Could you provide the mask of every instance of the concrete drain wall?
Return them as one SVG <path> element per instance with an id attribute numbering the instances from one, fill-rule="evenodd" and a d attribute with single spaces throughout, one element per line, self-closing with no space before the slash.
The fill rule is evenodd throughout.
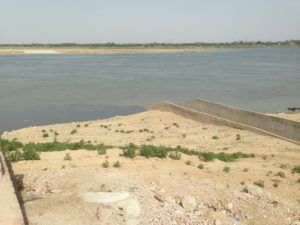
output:
<path id="1" fill-rule="evenodd" d="M 18 194 L 16 193 L 14 183 L 12 179 L 13 178 L 12 171 L 10 166 L 6 160 L 0 149 L 0 225 L 25 225 L 28 223 L 25 223 L 22 210 L 21 209 L 18 199 Z"/>
<path id="2" fill-rule="evenodd" d="M 187 118 L 200 122 L 233 127 L 240 129 L 248 130 L 253 132 L 278 138 L 295 143 L 300 145 L 300 123 L 297 122 L 253 112 L 219 104 L 203 100 L 195 100 L 177 104 L 166 102 L 146 107 L 147 110 L 155 110 L 168 111 Z"/>

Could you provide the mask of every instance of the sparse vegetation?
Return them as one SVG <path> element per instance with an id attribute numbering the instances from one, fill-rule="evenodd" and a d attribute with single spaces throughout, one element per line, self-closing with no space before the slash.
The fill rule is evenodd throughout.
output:
<path id="1" fill-rule="evenodd" d="M 300 174 L 300 165 L 296 165 L 298 166 L 294 166 L 293 170 L 292 168 L 292 173 L 296 173 Z"/>
<path id="2" fill-rule="evenodd" d="M 122 167 L 121 166 L 120 162 L 118 161 L 117 161 L 113 163 L 113 167 L 118 168 Z"/>
<path id="3" fill-rule="evenodd" d="M 204 165 L 202 164 L 200 164 L 196 167 L 199 169 L 204 169 Z"/>
<path id="4" fill-rule="evenodd" d="M 98 149 L 97 150 L 97 154 L 100 155 L 105 155 L 107 153 L 106 148 L 100 148 Z"/>
<path id="5" fill-rule="evenodd" d="M 280 167 L 282 169 L 286 169 L 288 166 L 288 164 L 280 164 L 279 168 Z"/>
<path id="6" fill-rule="evenodd" d="M 107 159 L 106 161 L 103 162 L 102 165 L 103 168 L 108 168 L 109 167 L 109 163 Z"/>
<path id="7" fill-rule="evenodd" d="M 70 134 L 72 135 L 77 133 L 78 131 L 75 129 L 71 131 Z"/>
<path id="8" fill-rule="evenodd" d="M 244 168 L 243 171 L 244 172 L 248 172 L 248 168 Z"/>
<path id="9" fill-rule="evenodd" d="M 182 134 L 182 137 L 185 138 L 186 138 L 186 134 Z"/>
<path id="10" fill-rule="evenodd" d="M 188 160 L 184 163 L 187 165 L 192 165 L 192 162 L 189 160 Z"/>
<path id="11" fill-rule="evenodd" d="M 241 140 L 241 138 L 240 134 L 237 134 L 236 136 L 236 140 Z"/>
<path id="12" fill-rule="evenodd" d="M 43 133 L 42 137 L 45 138 L 49 137 L 48 133 Z"/>
<path id="13" fill-rule="evenodd" d="M 259 180 L 252 183 L 255 185 L 263 188 L 264 188 L 264 184 L 265 185 L 263 180 Z"/>
<path id="14" fill-rule="evenodd" d="M 174 151 L 170 153 L 169 156 L 171 159 L 176 160 L 180 160 L 181 158 L 181 153 L 178 152 L 180 151 Z"/>
<path id="15" fill-rule="evenodd" d="M 239 183 L 242 185 L 245 185 L 245 182 L 243 181 Z"/>
<path id="16" fill-rule="evenodd" d="M 276 189 L 279 185 L 276 181 L 273 185 Z"/>
<path id="17" fill-rule="evenodd" d="M 215 135 L 211 137 L 213 138 L 212 139 L 216 140 L 220 138 L 216 135 Z"/>
<path id="18" fill-rule="evenodd" d="M 19 150 L 15 150 L 17 151 L 13 151 L 9 153 L 7 157 L 8 157 L 8 159 L 12 162 L 16 162 L 22 160 L 23 160 L 23 153 Z"/>
<path id="19" fill-rule="evenodd" d="M 90 125 L 88 124 L 83 125 L 86 127 L 87 127 Z"/>
<path id="20" fill-rule="evenodd" d="M 140 149 L 140 155 L 148 158 L 151 157 L 166 158 L 167 154 L 167 148 L 166 148 L 163 146 L 155 147 L 157 146 L 149 145 L 142 145 Z"/>
<path id="21" fill-rule="evenodd" d="M 228 173 L 230 172 L 230 167 L 226 166 L 223 168 L 223 172 Z"/>
<path id="22" fill-rule="evenodd" d="M 40 157 L 39 153 L 38 153 L 33 149 L 27 149 L 23 151 L 23 159 L 26 160 L 40 160 Z"/>
<path id="23" fill-rule="evenodd" d="M 178 123 L 173 123 L 172 125 L 178 128 L 179 127 Z"/>
<path id="24" fill-rule="evenodd" d="M 59 134 L 59 133 L 55 131 L 54 134 L 56 136 L 60 135 Z"/>
<path id="25" fill-rule="evenodd" d="M 267 156 L 265 155 L 261 158 L 263 158 L 263 160 L 267 160 Z"/>
<path id="26" fill-rule="evenodd" d="M 79 128 L 82 126 L 79 124 L 78 123 L 76 127 Z"/>
<path id="27" fill-rule="evenodd" d="M 71 161 L 72 159 L 72 155 L 71 157 L 70 153 L 66 153 L 64 157 L 64 160 L 67 161 Z"/>
<path id="28" fill-rule="evenodd" d="M 131 143 L 129 145 L 124 147 L 123 150 L 123 156 L 129 158 L 133 159 L 136 155 L 136 151 L 138 148 L 137 146 Z"/>
<path id="29" fill-rule="evenodd" d="M 277 176 L 278 176 L 282 178 L 286 178 L 286 176 L 284 172 L 282 171 L 279 172 L 274 175 Z"/>

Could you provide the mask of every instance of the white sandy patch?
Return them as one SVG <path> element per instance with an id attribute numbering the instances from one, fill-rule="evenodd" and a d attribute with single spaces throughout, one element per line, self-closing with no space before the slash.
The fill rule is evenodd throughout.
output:
<path id="1" fill-rule="evenodd" d="M 62 53 L 54 50 L 53 50 L 21 50 L 25 53 L 23 54 L 59 54 Z"/>

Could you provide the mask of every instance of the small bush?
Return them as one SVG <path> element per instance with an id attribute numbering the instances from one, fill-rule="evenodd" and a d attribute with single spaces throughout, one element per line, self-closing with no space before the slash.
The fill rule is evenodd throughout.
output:
<path id="1" fill-rule="evenodd" d="M 3 139 L 0 138 L 0 147 L 4 152 L 5 153 L 12 152 L 10 151 L 15 151 L 23 147 L 23 144 L 20 142 L 14 141 L 16 140 L 11 141 Z"/>
<path id="2" fill-rule="evenodd" d="M 102 165 L 103 168 L 108 168 L 109 166 L 109 162 L 107 160 L 103 162 Z"/>
<path id="3" fill-rule="evenodd" d="M 49 137 L 48 133 L 43 133 L 42 137 L 45 138 Z"/>
<path id="4" fill-rule="evenodd" d="M 78 123 L 76 127 L 79 128 L 82 126 L 79 124 Z"/>
<path id="5" fill-rule="evenodd" d="M 280 168 L 283 169 L 285 169 L 289 166 L 286 164 L 280 164 Z"/>
<path id="6" fill-rule="evenodd" d="M 205 152 L 201 154 L 200 158 L 202 158 L 205 162 L 212 161 L 215 159 L 215 154 L 211 152 Z"/>
<path id="7" fill-rule="evenodd" d="M 83 125 L 86 127 L 87 127 L 90 125 L 88 124 Z"/>
<path id="8" fill-rule="evenodd" d="M 179 127 L 178 123 L 173 123 L 172 125 L 178 128 Z"/>
<path id="9" fill-rule="evenodd" d="M 239 183 L 242 185 L 245 185 L 245 182 L 243 181 Z"/>
<path id="10" fill-rule="evenodd" d="M 13 151 L 8 154 L 8 159 L 12 162 L 16 162 L 22 160 L 23 160 L 23 155 L 21 151 L 17 150 L 15 151 Z"/>
<path id="11" fill-rule="evenodd" d="M 267 158 L 267 156 L 265 154 L 262 158 L 264 159 L 262 160 L 266 160 Z"/>
<path id="12" fill-rule="evenodd" d="M 204 169 L 204 165 L 202 164 L 200 164 L 196 167 L 199 169 Z"/>
<path id="13" fill-rule="evenodd" d="M 40 160 L 40 155 L 33 149 L 27 149 L 23 151 L 23 156 L 24 160 Z"/>
<path id="14" fill-rule="evenodd" d="M 166 158 L 167 154 L 167 148 L 166 148 L 163 146 L 155 147 L 157 146 L 149 145 L 143 145 L 140 149 L 140 155 L 148 158 L 151 157 Z"/>
<path id="15" fill-rule="evenodd" d="M 272 185 L 276 188 L 280 185 L 277 183 L 275 183 Z"/>
<path id="16" fill-rule="evenodd" d="M 300 177 L 296 182 L 300 184 Z"/>
<path id="17" fill-rule="evenodd" d="M 182 137 L 185 138 L 186 138 L 186 134 L 182 134 Z"/>
<path id="18" fill-rule="evenodd" d="M 294 166 L 293 170 L 292 168 L 292 173 L 296 173 L 300 174 L 300 165 L 296 166 Z"/>
<path id="19" fill-rule="evenodd" d="M 180 151 L 174 151 L 176 152 L 171 152 L 169 155 L 170 158 L 174 160 L 180 160 L 181 158 L 181 153 L 178 152 Z"/>
<path id="20" fill-rule="evenodd" d="M 123 156 L 129 158 L 133 159 L 136 155 L 137 146 L 131 143 L 132 144 L 130 144 L 123 149 Z"/>
<path id="21" fill-rule="evenodd" d="M 69 133 L 72 134 L 72 135 L 78 132 L 76 129 L 73 130 Z"/>
<path id="22" fill-rule="evenodd" d="M 186 165 L 191 165 L 193 163 L 189 160 L 187 160 L 186 163 Z"/>
<path id="23" fill-rule="evenodd" d="M 260 180 L 253 182 L 254 185 L 264 188 L 264 181 L 263 180 Z"/>
<path id="24" fill-rule="evenodd" d="M 230 167 L 227 166 L 223 168 L 223 172 L 228 173 L 230 172 Z"/>
<path id="25" fill-rule="evenodd" d="M 282 178 L 286 178 L 286 176 L 284 172 L 282 171 L 279 172 L 274 175 L 277 176 L 278 176 Z"/>
<path id="26" fill-rule="evenodd" d="M 59 134 L 59 133 L 55 131 L 54 134 L 56 136 L 60 135 Z"/>
<path id="27" fill-rule="evenodd" d="M 211 137 L 213 138 L 212 139 L 216 140 L 220 138 L 216 135 L 215 135 Z"/>
<path id="28" fill-rule="evenodd" d="M 98 149 L 97 150 L 97 154 L 100 155 L 105 155 L 107 152 L 105 148 L 100 149 L 102 148 Z"/>
<path id="29" fill-rule="evenodd" d="M 244 168 L 243 171 L 244 172 L 248 172 L 248 168 Z"/>
<path id="30" fill-rule="evenodd" d="M 64 157 L 64 160 L 69 161 L 73 160 L 72 159 L 72 158 L 70 154 L 71 153 L 66 153 Z"/>
<path id="31" fill-rule="evenodd" d="M 122 167 L 121 166 L 120 162 L 118 161 L 117 161 L 113 163 L 113 167 L 118 168 Z"/>
<path id="32" fill-rule="evenodd" d="M 240 140 L 241 138 L 240 134 L 237 134 L 236 136 L 236 140 Z"/>
<path id="33" fill-rule="evenodd" d="M 44 129 L 43 128 L 42 133 L 46 133 L 46 130 Z"/>

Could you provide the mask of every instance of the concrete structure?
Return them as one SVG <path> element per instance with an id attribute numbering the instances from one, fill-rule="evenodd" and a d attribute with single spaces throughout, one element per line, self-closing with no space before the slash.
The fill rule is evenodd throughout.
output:
<path id="1" fill-rule="evenodd" d="M 201 122 L 210 123 L 234 127 L 239 129 L 243 129 L 262 134 L 286 140 L 300 145 L 300 123 L 298 122 L 271 116 L 223 105 L 199 99 L 200 100 L 195 100 L 177 104 L 166 102 L 147 107 L 147 109 L 154 110 L 169 111 L 182 116 Z"/>
<path id="2" fill-rule="evenodd" d="M 16 193 L 12 175 L 12 171 L 9 163 L 7 162 L 0 149 L 0 225 L 23 225 L 28 224 L 24 222 L 23 212 L 20 206 L 18 199 L 18 194 Z"/>

